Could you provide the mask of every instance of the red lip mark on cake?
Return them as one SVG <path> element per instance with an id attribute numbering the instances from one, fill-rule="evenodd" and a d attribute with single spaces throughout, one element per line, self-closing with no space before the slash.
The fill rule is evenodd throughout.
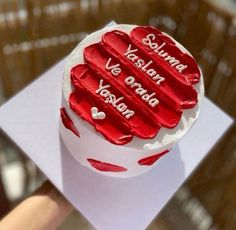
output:
<path id="1" fill-rule="evenodd" d="M 97 160 L 91 159 L 87 159 L 88 161 L 91 165 L 93 167 L 100 171 L 109 172 L 122 172 L 127 171 L 127 169 L 121 166 L 116 165 L 108 163 L 102 162 Z"/>
<path id="2" fill-rule="evenodd" d="M 166 150 L 162 152 L 154 155 L 152 156 L 147 157 L 140 160 L 137 162 L 141 165 L 144 165 L 149 166 L 155 163 L 158 159 L 170 151 L 168 150 Z"/>
<path id="3" fill-rule="evenodd" d="M 65 108 L 64 107 L 60 109 L 60 115 L 63 123 L 66 128 L 73 132 L 76 136 L 80 137 L 80 134 L 78 130 L 75 126 L 73 122 L 67 113 Z"/>
<path id="4" fill-rule="evenodd" d="M 96 131 L 100 132 L 107 140 L 114 144 L 121 145 L 129 143 L 134 136 L 145 139 L 155 138 L 161 127 L 172 128 L 177 126 L 181 118 L 183 110 L 193 108 L 197 103 L 197 93 L 192 84 L 198 83 L 200 76 L 200 72 L 196 63 L 191 56 L 181 51 L 170 38 L 154 28 L 148 27 L 135 27 L 130 36 L 122 31 L 115 30 L 104 34 L 101 42 L 90 45 L 84 49 L 84 54 L 85 64 L 80 64 L 72 68 L 71 73 L 71 81 L 74 89 L 70 96 L 69 100 L 70 106 L 73 111 L 95 127 Z M 96 119 L 91 114 L 91 109 L 95 107 L 103 114 L 103 119 Z"/>

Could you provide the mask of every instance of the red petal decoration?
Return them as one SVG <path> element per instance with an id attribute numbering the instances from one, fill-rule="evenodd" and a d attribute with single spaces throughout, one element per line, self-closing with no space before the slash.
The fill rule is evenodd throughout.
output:
<path id="1" fill-rule="evenodd" d="M 162 156 L 169 152 L 169 150 L 166 150 L 162 152 L 155 155 L 144 158 L 138 161 L 138 162 L 140 165 L 144 165 L 149 166 L 153 164 Z"/>
<path id="2" fill-rule="evenodd" d="M 60 109 L 60 113 L 62 121 L 62 122 L 66 128 L 73 132 L 76 136 L 80 137 L 80 134 L 78 130 L 75 126 L 73 122 L 67 113 L 65 108 L 64 107 Z"/>
<path id="3" fill-rule="evenodd" d="M 87 159 L 91 165 L 93 167 L 100 171 L 109 172 L 120 172 L 127 171 L 127 169 L 121 166 L 116 165 L 108 163 L 102 162 L 97 160 L 91 159 Z"/>

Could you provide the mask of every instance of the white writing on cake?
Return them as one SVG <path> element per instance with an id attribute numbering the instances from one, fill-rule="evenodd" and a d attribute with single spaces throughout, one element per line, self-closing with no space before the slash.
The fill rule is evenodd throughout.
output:
<path id="1" fill-rule="evenodd" d="M 135 91 L 135 93 L 141 96 L 141 99 L 148 103 L 151 107 L 154 107 L 159 104 L 159 100 L 156 98 L 153 97 L 157 94 L 154 93 L 148 94 L 146 89 L 144 89 L 140 83 L 136 82 L 134 77 L 132 76 L 130 76 L 125 79 L 125 84 L 131 87 L 132 88 L 136 88 Z"/>
<path id="2" fill-rule="evenodd" d="M 147 62 L 149 63 L 145 63 L 145 61 L 137 56 L 135 53 L 139 50 L 137 49 L 132 49 L 131 44 L 129 44 L 129 45 L 126 52 L 124 54 L 125 57 L 129 60 L 133 62 L 136 67 L 140 69 L 154 80 L 158 85 L 165 80 L 165 78 L 159 75 L 157 71 L 152 68 L 148 67 L 154 62 L 152 61 Z"/>
<path id="3" fill-rule="evenodd" d="M 114 108 L 116 108 L 118 112 L 119 112 L 128 119 L 132 117 L 135 114 L 133 110 L 129 110 L 127 105 L 123 102 L 121 102 L 124 98 L 125 97 L 120 97 L 118 98 L 107 89 L 111 87 L 109 84 L 105 85 L 103 85 L 103 79 L 100 79 L 99 83 L 99 87 L 96 91 L 97 94 L 100 94 L 100 96 L 105 98 L 105 103 L 111 104 Z"/>
<path id="4" fill-rule="evenodd" d="M 99 112 L 97 107 L 92 107 L 91 110 L 91 114 L 93 119 L 97 120 L 101 120 L 105 119 L 106 115 L 103 111 L 101 111 Z"/>
<path id="5" fill-rule="evenodd" d="M 177 59 L 175 57 L 171 56 L 163 49 L 166 45 L 166 44 L 164 41 L 161 45 L 157 45 L 159 44 L 155 42 L 154 41 L 156 37 L 154 34 L 149 34 L 144 38 L 142 39 L 142 43 L 150 48 L 160 57 L 165 61 L 171 65 L 173 67 L 175 67 L 178 72 L 182 73 L 188 66 L 183 64 Z"/>
<path id="6" fill-rule="evenodd" d="M 113 74 L 111 75 L 118 76 L 121 72 L 120 64 L 111 65 L 112 58 L 109 58 L 105 66 L 105 69 L 111 72 Z"/>
<path id="7" fill-rule="evenodd" d="M 142 100 L 148 103 L 148 105 L 154 108 L 155 106 L 159 104 L 159 100 L 153 96 L 157 95 L 154 93 L 148 94 L 146 89 L 144 89 L 141 83 L 136 82 L 136 81 L 135 77 L 131 76 L 129 76 L 125 78 L 124 83 L 132 88 L 137 95 L 140 95 Z M 120 64 L 109 65 L 111 64 L 112 58 L 109 58 L 105 66 L 105 69 L 109 71 L 115 76 L 119 75 L 121 73 L 122 69 L 120 68 Z M 148 64 L 145 66 L 149 65 L 151 64 Z"/>

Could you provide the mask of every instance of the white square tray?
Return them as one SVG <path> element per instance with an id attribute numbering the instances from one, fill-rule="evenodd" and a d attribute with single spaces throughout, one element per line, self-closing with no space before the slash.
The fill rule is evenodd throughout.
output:
<path id="1" fill-rule="evenodd" d="M 205 98 L 202 106 L 200 118 L 184 139 L 168 154 L 159 160 L 159 162 L 152 170 L 145 174 L 133 178 L 125 179 L 110 178 L 93 172 L 77 163 L 71 156 L 60 141 L 58 129 L 59 123 L 59 111 L 61 104 L 61 95 L 62 75 L 64 67 L 64 59 L 44 74 L 30 85 L 10 100 L 0 108 L 0 126 L 4 131 L 37 165 L 48 178 L 81 213 L 98 229 L 116 230 L 144 229 L 159 212 L 179 187 L 192 172 L 207 153 L 232 123 L 232 119 Z"/>

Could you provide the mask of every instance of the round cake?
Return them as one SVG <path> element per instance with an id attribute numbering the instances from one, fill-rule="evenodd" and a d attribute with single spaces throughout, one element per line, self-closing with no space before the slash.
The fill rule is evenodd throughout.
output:
<path id="1" fill-rule="evenodd" d="M 118 25 L 102 29 L 87 36 L 73 51 L 68 57 L 66 62 L 63 81 L 63 90 L 60 125 L 60 132 L 63 141 L 68 150 L 78 162 L 89 168 L 105 175 L 117 177 L 131 177 L 145 172 L 152 168 L 190 129 L 198 117 L 200 105 L 204 95 L 203 77 L 195 60 L 185 48 L 168 35 L 155 28 L 147 26 L 125 25 Z"/>

